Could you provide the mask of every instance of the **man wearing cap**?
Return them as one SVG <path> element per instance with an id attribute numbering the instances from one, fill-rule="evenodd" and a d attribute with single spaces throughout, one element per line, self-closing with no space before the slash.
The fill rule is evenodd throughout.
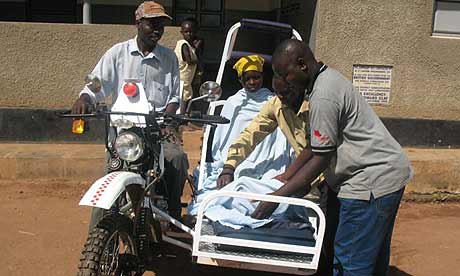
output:
<path id="1" fill-rule="evenodd" d="M 179 72 L 177 58 L 173 51 L 158 44 L 164 32 L 164 27 L 171 17 L 165 13 L 164 7 L 153 1 L 146 1 L 141 3 L 135 12 L 137 35 L 134 39 L 119 43 L 110 48 L 99 61 L 91 73 L 101 80 L 101 89 L 100 93 L 94 93 L 87 85 L 83 88 L 78 99 L 75 103 L 72 110 L 74 114 L 81 114 L 88 112 L 88 108 L 94 103 L 100 102 L 110 96 L 115 101 L 125 79 L 141 79 L 148 100 L 157 111 L 163 111 L 169 113 L 175 113 L 179 106 Z M 181 210 L 180 199 L 187 174 L 188 164 L 187 157 L 179 145 L 168 142 L 165 146 L 165 177 L 168 183 L 169 213 L 176 218 L 180 218 Z M 102 214 L 102 209 L 93 209 L 90 229 L 98 222 Z"/>

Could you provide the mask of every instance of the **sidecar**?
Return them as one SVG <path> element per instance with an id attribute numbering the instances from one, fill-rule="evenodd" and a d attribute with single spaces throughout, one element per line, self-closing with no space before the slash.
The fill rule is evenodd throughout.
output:
<path id="1" fill-rule="evenodd" d="M 317 268 L 325 229 L 325 218 L 323 213 L 316 203 L 306 199 L 281 197 L 261 194 L 227 191 L 220 191 L 211 192 L 202 201 L 199 206 L 194 229 L 186 229 L 192 236 L 193 243 L 192 252 L 193 261 L 199 264 L 302 275 L 309 275 L 315 273 Z M 208 219 L 204 214 L 208 205 L 220 198 L 228 198 L 276 202 L 282 204 L 288 204 L 290 208 L 299 208 L 304 210 L 304 225 L 310 225 L 310 231 L 304 231 L 301 225 L 293 224 L 286 227 L 269 227 L 235 230 L 221 225 Z M 221 85 L 226 70 L 238 59 L 243 56 L 256 53 L 244 51 L 234 51 L 236 38 L 239 31 L 245 31 L 278 34 L 278 39 L 295 38 L 301 40 L 300 34 L 289 25 L 276 22 L 244 19 L 231 27 L 227 34 L 221 61 L 216 80 Z M 207 175 L 207 165 L 210 161 L 210 153 L 214 130 L 213 126 L 205 126 L 199 170 L 199 174 L 196 180 L 195 190 L 199 191 L 202 187 L 204 179 Z M 208 114 L 217 115 L 225 103 L 225 99 L 210 103 Z M 265 59 L 265 66 L 270 66 L 271 60 L 271 55 L 257 53 Z M 228 90 L 237 91 L 233 89 L 227 89 L 223 84 L 224 95 L 229 93 Z"/>

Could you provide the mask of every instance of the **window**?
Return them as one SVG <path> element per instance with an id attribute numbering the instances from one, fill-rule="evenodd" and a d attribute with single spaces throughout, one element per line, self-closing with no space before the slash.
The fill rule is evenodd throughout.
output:
<path id="1" fill-rule="evenodd" d="M 215 29 L 223 26 L 223 22 L 224 0 L 174 0 L 175 19 L 175 24 L 180 25 L 183 20 L 190 17 L 195 18 L 198 22 L 201 28 Z"/>
<path id="2" fill-rule="evenodd" d="M 75 0 L 62 0 L 58 1 L 52 0 L 0 0 L 0 21 L 18 21 L 37 22 L 60 23 L 76 23 L 76 14 L 77 4 Z"/>
<path id="3" fill-rule="evenodd" d="M 451 0 L 449 1 L 435 1 L 434 19 L 433 26 L 433 35 L 454 36 L 460 36 L 460 0 Z"/>

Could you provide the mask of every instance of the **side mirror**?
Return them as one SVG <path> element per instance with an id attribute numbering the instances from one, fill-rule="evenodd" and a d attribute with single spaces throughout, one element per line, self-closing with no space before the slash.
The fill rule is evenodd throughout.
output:
<path id="1" fill-rule="evenodd" d="M 96 76 L 91 74 L 88 74 L 85 78 L 85 82 L 88 88 L 94 93 L 99 93 L 101 90 L 101 83 L 100 79 Z"/>
<path id="2" fill-rule="evenodd" d="M 201 85 L 199 90 L 200 96 L 196 98 L 194 98 L 190 100 L 186 109 L 185 113 L 190 113 L 190 110 L 192 102 L 203 99 L 209 102 L 216 101 L 221 97 L 222 93 L 222 89 L 218 83 L 213 81 L 207 81 Z"/>
<path id="3" fill-rule="evenodd" d="M 200 96 L 202 96 L 205 100 L 209 102 L 216 101 L 221 97 L 222 93 L 222 89 L 218 83 L 213 81 L 207 81 L 201 85 L 199 90 Z"/>

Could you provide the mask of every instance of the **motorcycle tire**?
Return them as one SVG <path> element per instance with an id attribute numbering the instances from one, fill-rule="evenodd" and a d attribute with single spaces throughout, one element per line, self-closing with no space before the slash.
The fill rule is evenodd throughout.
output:
<path id="1" fill-rule="evenodd" d="M 136 243 L 133 234 L 133 224 L 132 220 L 125 216 L 119 215 L 110 215 L 103 218 L 92 230 L 89 234 L 81 254 L 79 268 L 77 276 L 110 276 L 115 275 L 119 276 L 132 275 L 143 275 L 138 270 L 136 273 L 137 261 L 137 256 Z"/>

